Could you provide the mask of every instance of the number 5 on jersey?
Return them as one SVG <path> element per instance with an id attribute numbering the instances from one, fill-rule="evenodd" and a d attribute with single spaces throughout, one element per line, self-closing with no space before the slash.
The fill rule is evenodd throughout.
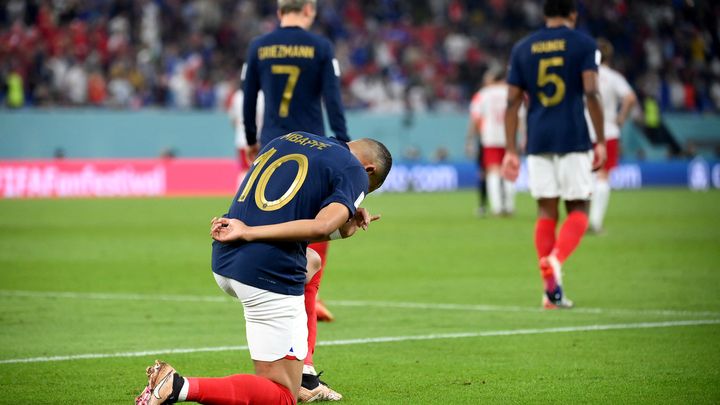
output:
<path id="1" fill-rule="evenodd" d="M 255 203 L 262 211 L 273 211 L 278 210 L 291 201 L 297 193 L 303 184 L 306 178 L 308 170 L 308 161 L 307 157 L 301 154 L 290 154 L 281 157 L 265 168 L 265 166 L 269 160 L 277 151 L 274 147 L 257 157 L 253 163 L 254 167 L 246 184 L 242 191 L 238 200 L 240 202 L 244 202 L 257 178 L 260 176 L 255 193 Z M 276 200 L 268 201 L 265 194 L 266 188 L 270 179 L 278 167 L 289 161 L 293 161 L 297 163 L 298 167 L 296 175 L 292 183 L 282 196 Z"/>
<path id="2" fill-rule="evenodd" d="M 290 65 L 272 65 L 271 70 L 272 74 L 277 74 L 288 75 L 288 79 L 283 93 L 278 114 L 281 117 L 287 117 L 289 114 L 289 106 L 293 96 L 294 90 L 298 80 L 301 70 L 298 66 Z"/>
<path id="3" fill-rule="evenodd" d="M 552 107 L 562 102 L 566 90 L 566 86 L 561 76 L 548 72 L 548 69 L 552 67 L 560 67 L 564 65 L 564 59 L 561 57 L 541 58 L 539 62 L 537 86 L 544 87 L 549 84 L 555 84 L 555 91 L 553 95 L 548 95 L 541 91 L 538 93 L 538 97 L 541 103 L 544 107 Z"/>

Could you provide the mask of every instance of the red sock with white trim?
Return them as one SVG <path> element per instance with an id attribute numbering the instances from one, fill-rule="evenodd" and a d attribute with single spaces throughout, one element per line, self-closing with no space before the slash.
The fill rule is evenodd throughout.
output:
<path id="1" fill-rule="evenodd" d="M 186 400 L 208 405 L 248 405 L 252 404 L 275 405 L 296 405 L 295 395 L 291 393 L 289 389 L 282 385 L 260 376 L 245 374 L 239 374 L 218 378 L 187 378 L 189 386 Z"/>
<path id="2" fill-rule="evenodd" d="M 588 225 L 588 217 L 586 212 L 576 210 L 569 213 L 559 232 L 553 253 L 561 264 L 569 257 L 579 244 L 587 229 Z"/>

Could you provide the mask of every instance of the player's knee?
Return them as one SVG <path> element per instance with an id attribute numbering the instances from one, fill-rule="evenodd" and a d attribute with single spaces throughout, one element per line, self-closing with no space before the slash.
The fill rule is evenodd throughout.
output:
<path id="1" fill-rule="evenodd" d="M 307 260 L 307 264 L 306 271 L 307 269 L 306 280 L 306 285 L 315 275 L 320 269 L 322 265 L 322 261 L 320 256 L 317 252 L 312 249 L 308 248 L 306 254 Z"/>

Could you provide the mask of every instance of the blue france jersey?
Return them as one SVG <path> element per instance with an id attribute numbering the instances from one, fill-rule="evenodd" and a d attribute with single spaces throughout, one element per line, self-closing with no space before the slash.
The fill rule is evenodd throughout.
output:
<path id="1" fill-rule="evenodd" d="M 571 152 L 586 151 L 592 148 L 584 113 L 584 92 L 582 73 L 588 70 L 597 71 L 600 60 L 596 42 L 587 35 L 563 26 L 556 28 L 544 28 L 530 35 L 519 42 L 513 48 L 507 82 L 524 90 L 529 95 L 529 106 L 527 116 L 527 150 L 528 154 L 557 153 L 562 154 Z"/>
<path id="2" fill-rule="evenodd" d="M 350 219 L 368 191 L 369 183 L 368 176 L 363 166 L 352 154 L 344 142 L 303 132 L 294 132 L 271 141 L 262 149 L 242 183 L 225 217 L 239 219 L 250 226 L 267 225 L 297 220 L 315 218 L 321 209 L 334 202 L 346 205 Z M 216 273 L 258 288 L 286 295 L 303 295 L 306 270 L 306 249 L 309 242 L 248 242 L 222 243 L 214 241 L 212 252 L 212 269 Z"/>
<path id="3" fill-rule="evenodd" d="M 250 145 L 254 144 L 257 138 L 256 115 L 256 96 L 259 90 L 263 90 L 265 97 L 264 123 L 260 139 L 262 146 L 274 139 L 292 131 L 302 130 L 320 135 L 325 134 L 321 102 L 324 102 L 331 129 L 337 138 L 344 141 L 349 141 L 340 93 L 339 68 L 330 42 L 322 37 L 298 27 L 281 27 L 256 39 L 250 45 L 243 73 L 244 82 L 243 87 L 246 102 L 243 111 L 246 134 Z"/>

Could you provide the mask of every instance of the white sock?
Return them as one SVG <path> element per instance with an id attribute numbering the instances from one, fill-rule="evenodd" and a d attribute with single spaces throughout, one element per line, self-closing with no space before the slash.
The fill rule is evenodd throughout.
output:
<path id="1" fill-rule="evenodd" d="M 306 374 L 317 375 L 317 373 L 313 365 L 303 365 L 303 374 Z"/>
<path id="2" fill-rule="evenodd" d="M 504 202 L 503 206 L 506 213 L 513 213 L 515 209 L 515 183 L 507 180 L 502 180 L 504 194 L 503 196 Z"/>
<path id="3" fill-rule="evenodd" d="M 183 377 L 184 382 L 180 392 L 178 396 L 178 398 L 177 402 L 182 402 L 186 401 L 189 389 L 189 383 L 187 379 Z"/>
<path id="4" fill-rule="evenodd" d="M 597 179 L 595 183 L 595 188 L 592 196 L 591 203 L 589 220 L 591 228 L 595 230 L 599 230 L 602 229 L 603 222 L 609 201 L 610 195 L 610 186 L 607 180 L 601 180 Z"/>
<path id="5" fill-rule="evenodd" d="M 496 215 L 502 213 L 502 192 L 501 177 L 499 173 L 495 172 L 491 172 L 487 174 L 486 180 L 488 197 L 490 205 L 491 213 Z"/>

